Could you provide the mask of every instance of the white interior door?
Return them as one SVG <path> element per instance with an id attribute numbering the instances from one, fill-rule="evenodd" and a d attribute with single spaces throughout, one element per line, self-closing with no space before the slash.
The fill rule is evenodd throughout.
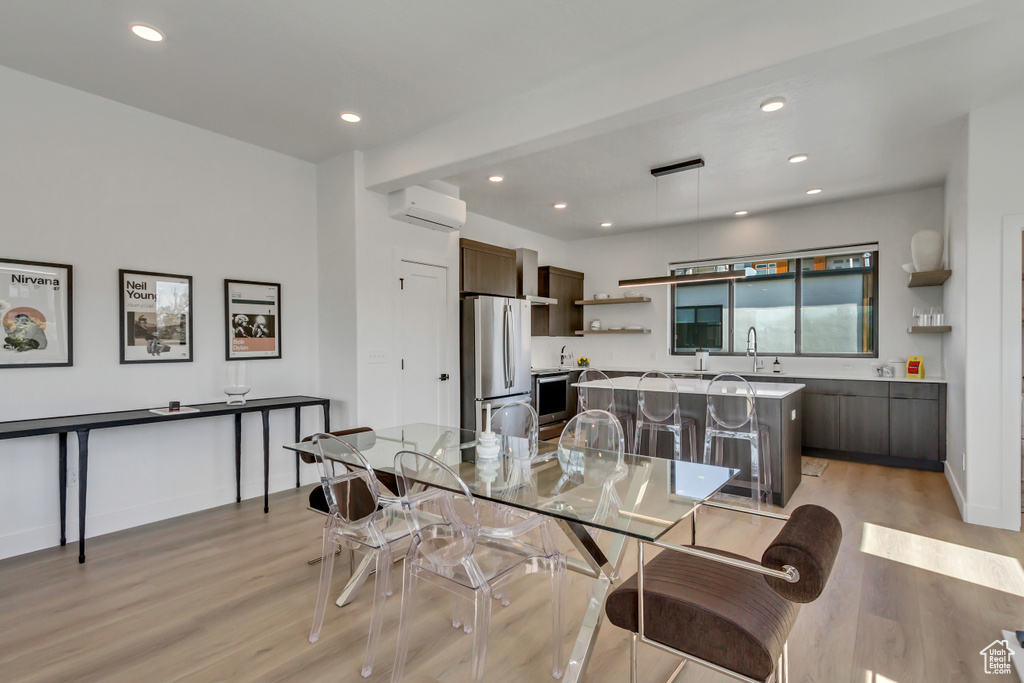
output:
<path id="1" fill-rule="evenodd" d="M 448 343 L 447 268 L 402 260 L 400 270 L 401 283 L 397 345 L 400 355 L 399 407 L 400 421 L 405 424 L 420 422 L 444 425 L 451 424 L 449 413 L 450 386 L 454 383 L 449 379 L 452 369 L 448 367 Z"/>

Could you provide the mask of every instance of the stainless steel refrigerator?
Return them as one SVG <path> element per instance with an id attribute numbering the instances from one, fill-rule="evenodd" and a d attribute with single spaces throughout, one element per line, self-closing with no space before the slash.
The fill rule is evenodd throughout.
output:
<path id="1" fill-rule="evenodd" d="M 492 408 L 516 401 L 531 401 L 531 323 L 530 302 L 521 299 L 489 296 L 468 296 L 461 301 L 461 421 L 463 429 L 483 429 L 483 412 L 486 405 L 491 404 Z"/>

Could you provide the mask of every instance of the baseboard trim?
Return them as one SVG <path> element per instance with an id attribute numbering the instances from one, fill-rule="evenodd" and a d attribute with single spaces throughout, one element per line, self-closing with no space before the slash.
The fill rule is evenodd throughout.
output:
<path id="1" fill-rule="evenodd" d="M 956 479 L 952 473 L 952 470 L 947 461 L 944 469 L 944 473 L 957 506 L 962 518 L 966 521 L 966 502 L 962 491 Z"/>
<path id="2" fill-rule="evenodd" d="M 87 512 L 87 539 L 221 506 L 235 502 L 235 484 L 217 488 L 96 515 Z M 49 548 L 59 547 L 60 527 L 58 519 L 57 523 L 0 536 L 0 560 Z M 78 543 L 78 522 L 77 491 L 70 488 L 68 498 L 67 531 L 67 548 L 73 547 L 76 555 Z M 294 474 L 271 476 L 269 487 L 271 494 L 293 488 L 295 483 Z M 263 497 L 263 480 L 242 481 L 243 501 Z M 245 495 L 254 490 L 259 491 L 253 495 Z"/>

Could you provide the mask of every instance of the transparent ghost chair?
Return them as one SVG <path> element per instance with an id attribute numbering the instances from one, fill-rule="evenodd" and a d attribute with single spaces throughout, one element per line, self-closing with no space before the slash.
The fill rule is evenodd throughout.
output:
<path id="1" fill-rule="evenodd" d="M 772 498 L 771 458 L 768 428 L 758 424 L 756 409 L 756 392 L 753 386 L 740 376 L 726 373 L 716 376 L 709 384 L 707 391 L 707 411 L 703 463 L 708 464 L 723 465 L 723 439 L 737 439 L 750 443 L 750 479 L 752 507 L 760 511 L 763 500 L 770 506 Z M 751 521 L 759 523 L 760 517 L 754 516 Z M 714 455 L 712 461 L 712 446 L 714 446 Z"/>
<path id="2" fill-rule="evenodd" d="M 403 595 L 396 656 L 392 677 L 394 683 L 401 681 L 408 652 L 418 584 L 425 581 L 449 591 L 456 596 L 473 602 L 475 626 L 470 680 L 476 683 L 483 681 L 492 597 L 493 592 L 526 575 L 544 572 L 550 574 L 552 595 L 552 674 L 557 680 L 563 673 L 562 640 L 563 603 L 566 557 L 558 551 L 543 516 L 535 515 L 507 528 L 494 528 L 481 524 L 479 505 L 464 481 L 449 467 L 431 456 L 411 451 L 401 451 L 395 457 L 400 499 L 412 529 L 411 543 L 405 559 Z"/>
<path id="3" fill-rule="evenodd" d="M 558 443 L 558 460 L 563 472 L 553 492 L 559 497 L 552 504 L 570 508 L 580 520 L 607 524 L 618 515 L 622 503 L 614 485 L 626 478 L 627 470 L 623 462 L 624 442 L 622 427 L 616 416 L 605 410 L 589 410 L 573 417 L 563 431 Z M 599 533 L 591 531 L 591 535 L 596 539 Z"/>
<path id="4" fill-rule="evenodd" d="M 679 406 L 677 386 L 672 378 L 662 372 L 650 371 L 641 376 L 638 385 L 638 402 L 635 435 L 633 446 L 635 453 L 658 457 L 658 432 L 668 432 L 673 438 L 673 459 L 679 460 L 683 459 L 682 446 L 684 430 L 687 435 L 690 461 L 698 460 L 696 445 L 696 420 L 682 417 Z M 641 449 L 643 432 L 648 431 L 648 447 L 646 453 Z"/>
<path id="5" fill-rule="evenodd" d="M 578 387 L 578 414 L 591 409 L 605 410 L 615 415 L 623 429 L 627 442 L 632 446 L 634 430 L 634 423 L 632 414 L 628 411 L 618 410 L 615 401 L 616 395 L 613 383 L 607 375 L 600 370 L 589 368 L 581 372 L 577 381 L 578 385 L 587 382 L 598 384 L 587 387 Z"/>
<path id="6" fill-rule="evenodd" d="M 501 437 L 499 441 L 502 457 L 502 464 L 506 469 L 503 489 L 499 498 L 513 504 L 521 500 L 525 503 L 536 497 L 534 484 L 535 480 L 532 469 L 539 450 L 539 420 L 536 412 L 530 404 L 525 402 L 515 402 L 499 407 L 492 415 L 492 430 Z M 499 514 L 521 518 L 532 515 L 531 513 L 512 506 L 500 506 Z"/>
<path id="7" fill-rule="evenodd" d="M 381 627 L 385 600 L 392 592 L 391 583 L 392 565 L 397 545 L 406 543 L 410 535 L 406 517 L 398 503 L 383 504 L 380 497 L 381 488 L 374 472 L 360 452 L 350 444 L 331 434 L 316 434 L 312 440 L 319 450 L 317 464 L 321 474 L 321 482 L 329 510 L 324 530 L 320 580 L 312 627 L 309 638 L 312 644 L 318 640 L 329 596 L 335 556 L 339 547 L 375 554 L 374 591 L 369 634 L 361 673 L 364 678 L 370 676 Z"/>

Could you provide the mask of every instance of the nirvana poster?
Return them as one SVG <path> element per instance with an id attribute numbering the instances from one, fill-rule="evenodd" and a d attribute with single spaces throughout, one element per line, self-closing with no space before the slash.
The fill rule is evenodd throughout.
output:
<path id="1" fill-rule="evenodd" d="M 26 367 L 71 366 L 73 361 L 72 346 L 72 266 L 68 265 L 6 259 L 0 259 L 0 323 L 2 327 L 2 343 L 0 347 L 0 368 Z"/>

